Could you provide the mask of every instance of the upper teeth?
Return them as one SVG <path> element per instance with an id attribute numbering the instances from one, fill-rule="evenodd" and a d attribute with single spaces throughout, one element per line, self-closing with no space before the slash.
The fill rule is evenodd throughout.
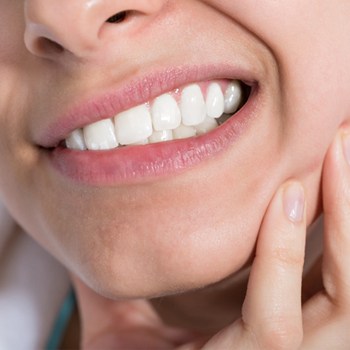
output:
<path id="1" fill-rule="evenodd" d="M 172 94 L 167 93 L 158 97 L 151 103 L 143 104 L 120 113 L 113 118 L 99 121 L 88 125 L 81 129 L 74 130 L 65 141 L 67 148 L 78 150 L 107 150 L 115 148 L 121 145 L 143 144 L 159 142 L 191 137 L 209 132 L 218 126 L 218 119 L 227 114 L 231 115 L 236 112 L 242 101 L 242 88 L 239 81 L 235 80 L 227 85 L 225 92 L 219 83 L 214 82 L 209 84 L 206 93 L 206 99 L 203 95 L 202 90 L 198 84 L 189 85 L 182 90 L 179 103 Z"/>

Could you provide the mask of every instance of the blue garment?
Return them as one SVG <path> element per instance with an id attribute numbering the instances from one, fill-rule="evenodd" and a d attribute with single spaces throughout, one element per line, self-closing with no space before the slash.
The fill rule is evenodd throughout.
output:
<path id="1" fill-rule="evenodd" d="M 58 350 L 60 345 L 62 341 L 68 325 L 69 321 L 70 320 L 76 305 L 76 299 L 75 294 L 73 289 L 71 288 L 66 297 L 63 303 L 56 319 L 50 336 L 46 345 L 45 350 Z"/>

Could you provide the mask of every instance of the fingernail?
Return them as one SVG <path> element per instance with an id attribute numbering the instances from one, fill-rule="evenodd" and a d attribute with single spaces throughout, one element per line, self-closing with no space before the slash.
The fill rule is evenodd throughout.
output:
<path id="1" fill-rule="evenodd" d="M 295 182 L 292 183 L 288 184 L 284 191 L 284 210 L 287 217 L 290 221 L 297 223 L 302 221 L 304 216 L 305 197 L 303 188 L 300 183 Z"/>
<path id="2" fill-rule="evenodd" d="M 343 145 L 343 149 L 345 158 L 348 164 L 350 165 L 350 135 L 349 133 L 345 133 L 342 135 Z"/>

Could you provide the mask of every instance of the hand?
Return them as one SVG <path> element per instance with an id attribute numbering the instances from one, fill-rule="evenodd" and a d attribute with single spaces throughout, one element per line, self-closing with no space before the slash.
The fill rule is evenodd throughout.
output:
<path id="1" fill-rule="evenodd" d="M 91 300 L 83 310 L 94 317 L 93 328 L 85 327 L 86 337 L 83 333 L 83 348 L 96 349 L 173 349 L 182 344 L 177 350 L 188 350 L 265 349 L 270 350 L 277 349 L 344 350 L 350 348 L 350 156 L 350 131 L 348 138 L 345 131 L 340 131 L 328 152 L 325 161 L 323 174 L 324 240 L 324 252 L 322 265 L 317 262 L 315 266 L 321 269 L 323 288 L 302 305 L 302 275 L 304 259 L 306 228 L 304 194 L 301 184 L 295 181 L 289 181 L 280 187 L 273 198 L 265 215 L 258 239 L 256 253 L 249 279 L 246 297 L 243 305 L 241 318 L 218 333 L 210 339 L 200 339 L 188 332 L 173 329 L 164 325 L 146 301 L 115 302 L 104 300 L 94 294 L 82 299 Z M 80 294 L 92 294 L 76 279 L 75 286 Z M 112 310 L 113 317 L 109 320 L 106 316 Z M 343 141 L 349 148 L 344 152 Z"/>
<path id="2" fill-rule="evenodd" d="M 219 349 L 333 349 L 345 350 L 350 348 L 350 169 L 350 135 L 341 130 L 328 151 L 325 161 L 323 175 L 324 237 L 324 251 L 322 265 L 322 275 L 323 289 L 302 305 L 301 289 L 306 227 L 303 202 L 303 192 L 301 186 L 296 182 L 285 183 L 276 193 L 266 213 L 257 244 L 256 256 L 253 263 L 246 296 L 242 311 L 242 318 L 219 333 L 203 346 L 202 350 Z M 187 345 L 180 349 L 198 349 L 198 347 Z"/>

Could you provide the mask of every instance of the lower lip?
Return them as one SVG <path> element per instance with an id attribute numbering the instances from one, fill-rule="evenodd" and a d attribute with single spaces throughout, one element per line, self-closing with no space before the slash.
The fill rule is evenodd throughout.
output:
<path id="1" fill-rule="evenodd" d="M 62 147 L 57 147 L 49 152 L 49 159 L 54 168 L 65 177 L 82 184 L 97 186 L 132 184 L 154 181 L 166 177 L 170 177 L 190 169 L 203 162 L 223 152 L 236 142 L 237 142 L 257 114 L 258 88 L 253 88 L 247 102 L 236 114 L 223 124 L 207 134 L 191 138 L 145 145 L 124 147 L 106 151 L 80 151 L 72 150 Z"/>

